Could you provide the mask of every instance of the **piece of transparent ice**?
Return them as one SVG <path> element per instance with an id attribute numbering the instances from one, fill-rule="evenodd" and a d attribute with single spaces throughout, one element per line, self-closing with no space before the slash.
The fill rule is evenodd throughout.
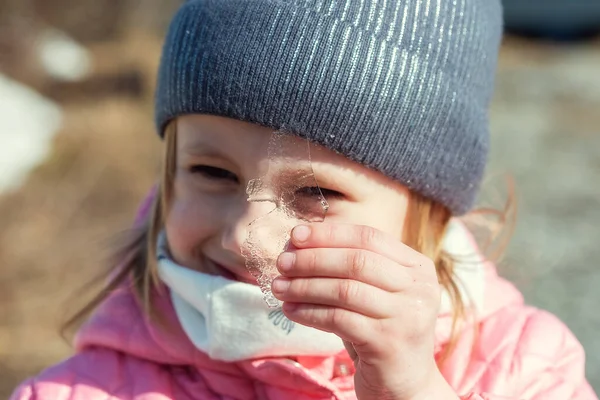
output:
<path id="1" fill-rule="evenodd" d="M 271 282 L 279 275 L 276 265 L 277 258 L 287 248 L 292 228 L 304 222 L 323 222 L 329 206 L 319 187 L 312 168 L 310 148 L 310 141 L 280 132 L 273 132 L 268 149 L 268 166 L 264 175 L 249 182 L 246 190 L 248 202 L 272 202 L 276 207 L 248 224 L 247 236 L 242 246 L 242 253 L 246 261 L 246 267 L 257 280 L 268 306 L 273 308 L 279 306 L 279 302 L 271 292 Z"/>

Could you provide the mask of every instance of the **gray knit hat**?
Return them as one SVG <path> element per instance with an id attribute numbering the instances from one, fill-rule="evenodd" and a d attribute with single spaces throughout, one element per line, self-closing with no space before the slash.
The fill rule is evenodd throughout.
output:
<path id="1" fill-rule="evenodd" d="M 457 216 L 472 208 L 485 167 L 489 142 L 488 113 L 502 28 L 500 0 L 190 0 L 185 3 L 174 18 L 167 36 L 159 72 L 156 100 L 156 123 L 161 136 L 167 122 L 178 115 L 193 113 L 215 114 L 285 130 L 311 140 L 392 177 L 415 191 L 444 204 Z"/>

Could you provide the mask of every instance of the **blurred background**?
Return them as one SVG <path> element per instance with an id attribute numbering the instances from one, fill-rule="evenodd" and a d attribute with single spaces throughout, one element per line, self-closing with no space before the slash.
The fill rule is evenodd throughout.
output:
<path id="1" fill-rule="evenodd" d="M 153 88 L 163 33 L 180 0 L 143 0 L 110 0 L 0 0 L 0 228 L 0 398 L 6 398 L 19 381 L 70 354 L 69 345 L 57 334 L 60 320 L 86 296 L 71 297 L 78 287 L 104 267 L 115 236 L 130 225 L 137 206 L 159 171 L 160 144 L 152 123 Z M 600 325 L 600 158 L 600 0 L 504 0 L 507 33 L 501 52 L 496 95 L 492 108 L 492 152 L 486 188 L 505 183 L 500 177 L 510 173 L 515 179 L 519 211 L 517 227 L 499 271 L 523 289 L 528 302 L 557 314 L 574 331 L 587 350 L 587 377 L 600 393 L 600 343 L 597 339 Z"/>

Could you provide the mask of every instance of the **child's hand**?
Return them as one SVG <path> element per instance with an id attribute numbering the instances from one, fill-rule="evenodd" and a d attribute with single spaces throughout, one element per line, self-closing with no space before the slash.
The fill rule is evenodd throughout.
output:
<path id="1" fill-rule="evenodd" d="M 439 308 L 441 291 L 433 261 L 390 236 L 370 227 L 353 225 L 320 223 L 298 226 L 293 230 L 291 242 L 296 249 L 283 253 L 278 260 L 278 268 L 282 275 L 273 282 L 272 290 L 275 296 L 284 302 L 283 311 L 288 318 L 299 323 L 336 334 L 343 339 L 356 367 L 355 388 L 358 400 L 458 399 L 437 368 L 434 358 L 434 330 Z"/>

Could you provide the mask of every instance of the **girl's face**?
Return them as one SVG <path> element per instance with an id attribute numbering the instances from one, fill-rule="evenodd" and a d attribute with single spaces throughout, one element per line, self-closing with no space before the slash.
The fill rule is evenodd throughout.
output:
<path id="1" fill-rule="evenodd" d="M 180 117 L 177 121 L 176 167 L 172 197 L 165 227 L 172 256 L 177 263 L 186 267 L 250 283 L 256 283 L 246 268 L 241 248 L 247 236 L 247 228 L 250 223 L 274 208 L 273 203 L 247 202 L 246 186 L 250 180 L 261 177 L 269 165 L 268 147 L 273 133 L 272 129 L 249 123 L 222 117 L 198 114 Z M 338 222 L 367 225 L 396 236 L 401 240 L 409 196 L 408 189 L 380 173 L 369 169 L 323 147 L 311 144 L 311 162 L 314 175 L 328 203 L 327 222 L 332 223 Z M 299 163 L 298 169 L 306 168 L 307 143 L 305 139 L 290 137 L 296 144 L 289 155 L 305 161 L 291 161 L 287 164 Z M 295 165 L 285 165 L 291 172 Z"/>

